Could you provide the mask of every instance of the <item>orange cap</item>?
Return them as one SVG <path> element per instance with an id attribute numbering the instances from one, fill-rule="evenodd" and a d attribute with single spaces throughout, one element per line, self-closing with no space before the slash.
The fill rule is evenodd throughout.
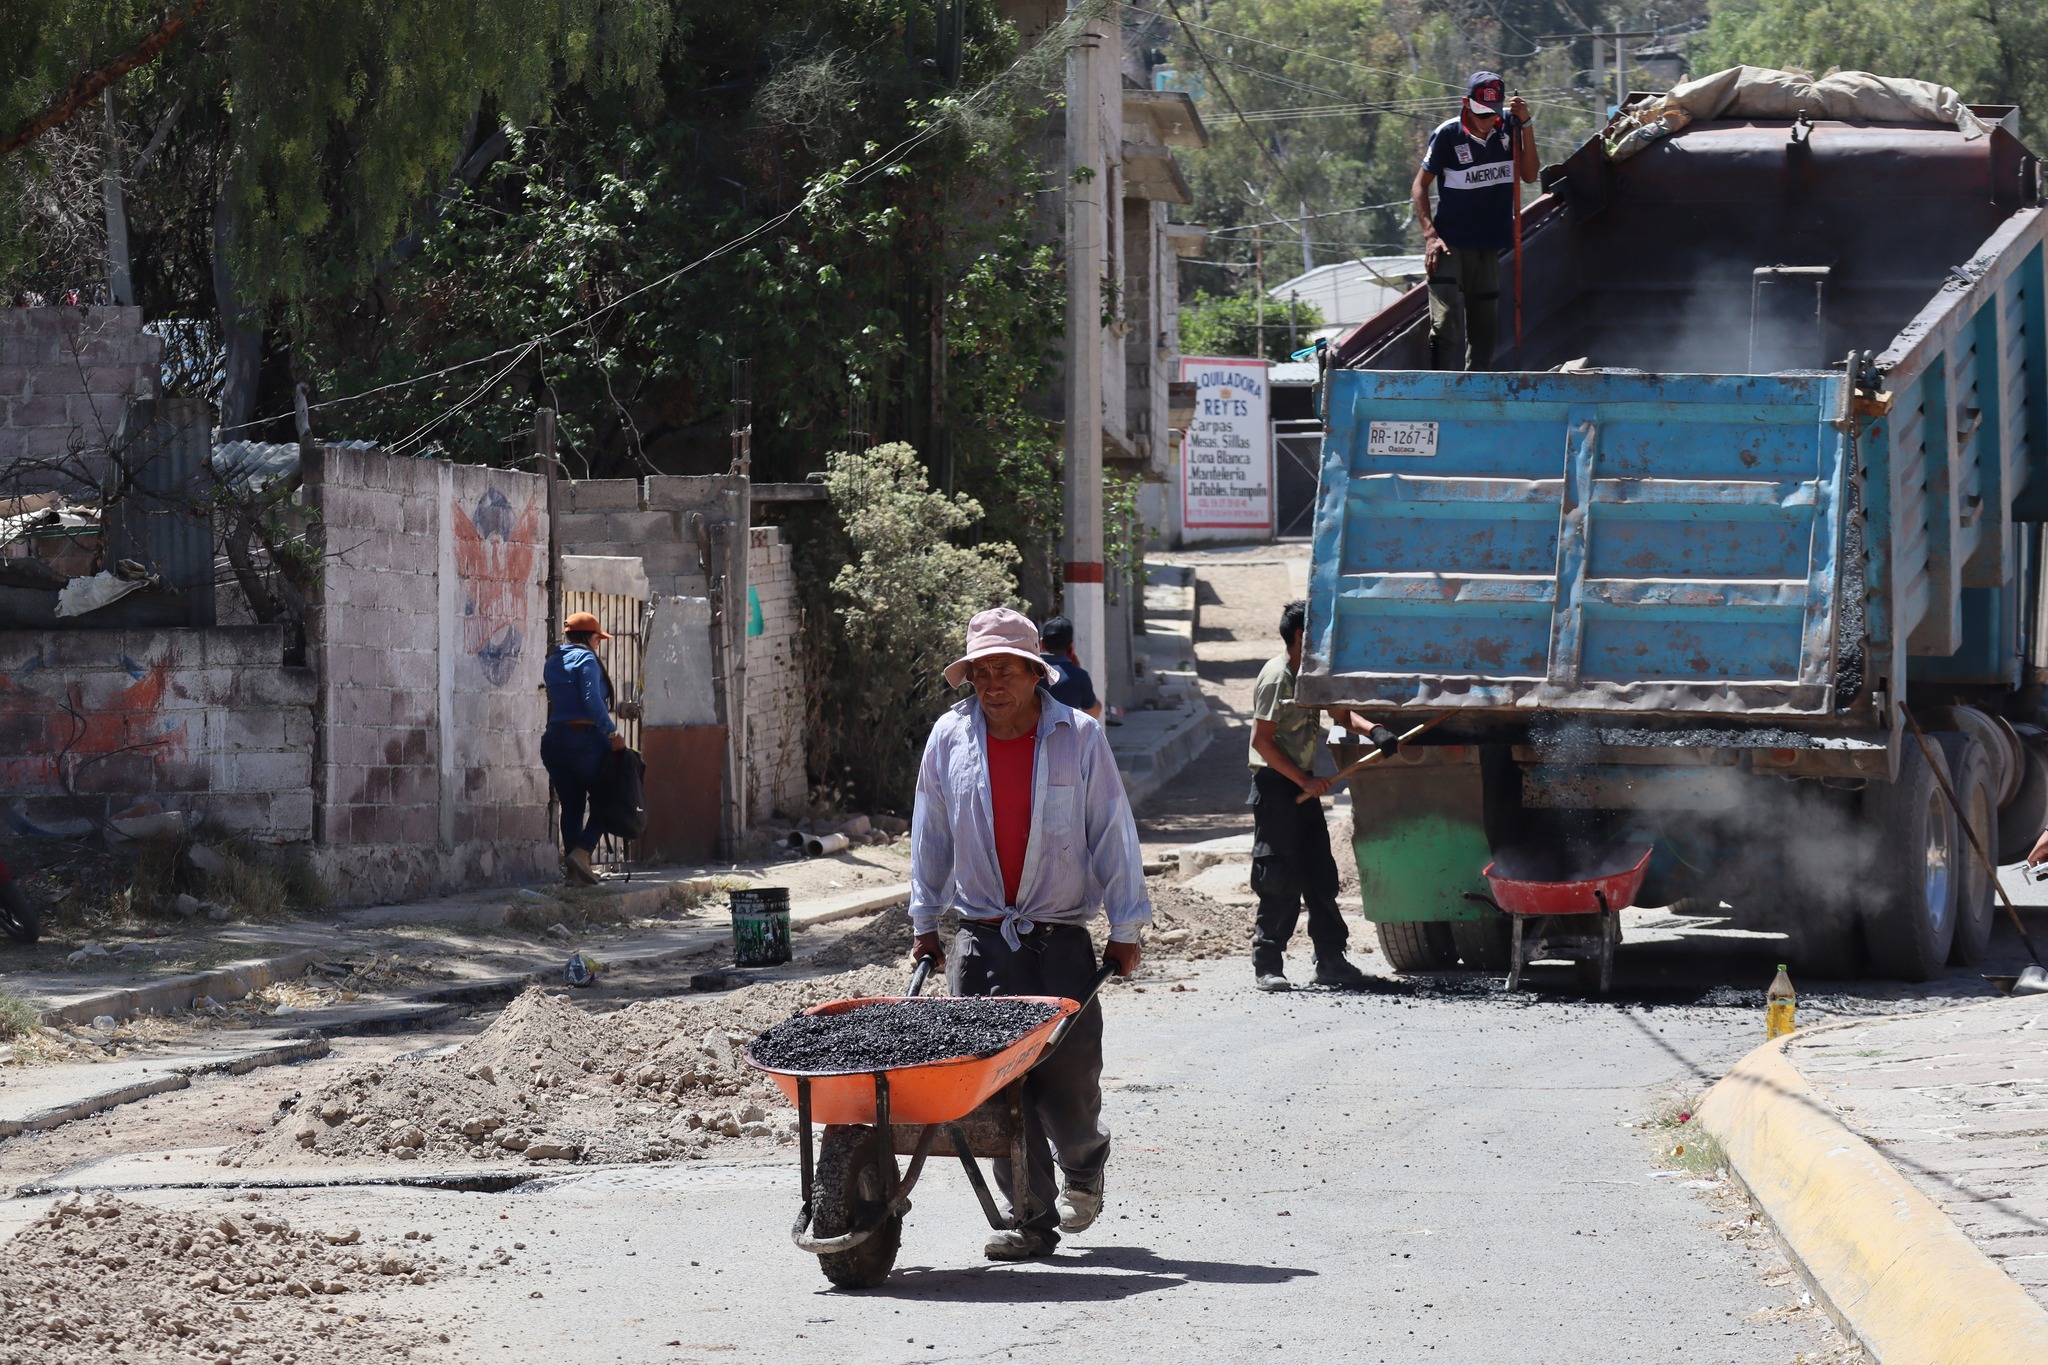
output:
<path id="1" fill-rule="evenodd" d="M 579 612 L 569 615 L 564 624 L 564 633 L 589 633 L 599 640 L 612 638 L 602 627 L 596 615 L 588 612 Z"/>

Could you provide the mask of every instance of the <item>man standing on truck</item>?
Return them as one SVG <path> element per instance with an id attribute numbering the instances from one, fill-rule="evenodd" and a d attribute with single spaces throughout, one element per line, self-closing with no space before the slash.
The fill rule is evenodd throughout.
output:
<path id="1" fill-rule="evenodd" d="M 1519 197 L 1514 181 L 1537 182 L 1539 165 L 1528 104 L 1518 95 L 1505 104 L 1502 77 L 1482 70 L 1471 75 L 1459 115 L 1434 129 L 1411 189 L 1414 216 L 1423 229 L 1430 315 L 1430 369 L 1481 371 L 1491 369 L 1499 328 L 1500 253 L 1511 248 Z M 1440 179 L 1437 207 L 1432 213 L 1429 188 Z"/>
<path id="2" fill-rule="evenodd" d="M 1062 665 L 1046 662 L 1038 632 L 1025 615 L 998 607 L 971 618 L 962 657 L 943 670 L 948 685 L 972 684 L 974 695 L 952 706 L 934 725 L 922 758 L 913 816 L 910 914 L 914 933 L 913 959 L 947 960 L 938 932 L 941 914 L 950 907 L 960 914 L 947 981 L 952 994 L 1087 997 L 1098 966 L 1088 924 L 1104 909 L 1110 926 L 1103 958 L 1124 976 L 1140 961 L 1139 932 L 1152 916 L 1134 818 L 1105 733 L 1096 721 L 1057 700 L 1046 689 Z M 1083 1232 L 1101 1212 L 1110 1133 L 1101 1124 L 1102 1011 L 1092 999 L 1075 1018 L 1058 1052 L 1030 1072 L 1025 1089 L 1025 1136 L 1033 1214 L 1020 1228 L 996 1232 L 984 1246 L 987 1258 L 1011 1261 L 1051 1255 L 1062 1232 Z M 1008 1161 L 995 1162 L 998 1189 L 1011 1188 Z M 1055 1160 L 1065 1177 L 1056 1195 L 1053 1179 Z"/>
<path id="3" fill-rule="evenodd" d="M 1254 838 L 1250 886 L 1259 901 L 1252 947 L 1255 984 L 1262 991 L 1286 991 L 1292 987 L 1284 972 L 1284 953 L 1306 901 L 1309 937 L 1316 951 L 1315 984 L 1354 989 L 1363 984 L 1363 973 L 1344 956 L 1349 936 L 1337 903 L 1339 877 L 1320 798 L 1332 790 L 1332 781 L 1312 775 L 1320 739 L 1316 708 L 1298 705 L 1294 699 L 1306 618 L 1306 602 L 1297 600 L 1286 603 L 1278 626 L 1286 651 L 1265 664 L 1255 684 L 1250 752 Z M 1399 747 L 1395 732 L 1333 707 L 1331 719 L 1389 754 Z"/>

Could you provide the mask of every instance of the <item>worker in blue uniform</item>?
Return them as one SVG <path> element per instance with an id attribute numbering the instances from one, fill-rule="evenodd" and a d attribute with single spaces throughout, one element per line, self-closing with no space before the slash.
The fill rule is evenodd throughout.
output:
<path id="1" fill-rule="evenodd" d="M 1500 254 L 1512 247 L 1518 200 L 1516 179 L 1533 184 L 1540 176 L 1530 108 L 1520 96 L 1506 100 L 1501 76 L 1487 70 L 1472 74 L 1459 114 L 1433 130 L 1411 189 L 1412 209 L 1423 234 L 1425 266 L 1428 280 L 1430 369 L 1479 371 L 1491 369 L 1499 331 Z M 1440 181 L 1435 209 L 1431 209 L 1430 186 Z"/>
<path id="2" fill-rule="evenodd" d="M 592 866 L 592 854 L 604 830 L 590 814 L 590 792 L 600 781 L 607 753 L 627 747 L 612 718 L 613 692 L 609 676 L 593 648 L 596 641 L 611 638 L 593 613 L 581 612 L 570 615 L 564 625 L 565 642 L 549 651 L 542 676 L 548 696 L 549 716 L 541 747 L 541 757 L 559 801 L 565 878 L 572 883 L 594 885 L 600 881 Z"/>

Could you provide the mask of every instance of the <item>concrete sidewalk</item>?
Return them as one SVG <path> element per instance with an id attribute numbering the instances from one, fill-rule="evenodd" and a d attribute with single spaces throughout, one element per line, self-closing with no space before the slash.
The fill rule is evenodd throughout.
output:
<path id="1" fill-rule="evenodd" d="M 1699 1120 L 1726 1148 L 1733 1167 L 1833 1315 L 1880 1361 L 2016 1362 L 2048 1360 L 2048 996 L 1998 1000 L 1934 1013 L 1828 1025 L 1771 1043 L 1747 1057 L 1701 1102 Z"/>

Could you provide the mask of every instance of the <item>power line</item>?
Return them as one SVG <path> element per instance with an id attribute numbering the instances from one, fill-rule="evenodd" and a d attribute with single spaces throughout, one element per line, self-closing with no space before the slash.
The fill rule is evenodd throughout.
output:
<path id="1" fill-rule="evenodd" d="M 473 404 L 535 349 L 574 330 L 581 329 L 636 297 L 663 287 L 775 231 L 827 195 L 863 183 L 895 165 L 924 142 L 937 136 L 944 125 L 935 119 L 885 153 L 803 199 L 780 214 L 717 246 L 682 267 L 629 291 L 554 330 L 433 371 L 308 405 L 307 412 L 340 406 L 397 389 L 413 386 L 512 356 L 513 360 L 476 391 L 405 437 L 407 443 Z M 981 101 L 1024 68 L 1031 54 L 1027 52 L 960 102 L 967 107 Z M 249 420 L 245 427 L 260 427 L 293 415 L 293 411 L 284 411 Z M 1072 24 L 1068 20 L 1046 35 L 1041 44 L 1054 41 Z"/>
<path id="2" fill-rule="evenodd" d="M 1435 86 L 1458 92 L 1461 99 L 1464 93 L 1463 83 L 1443 81 L 1413 73 L 1375 67 L 1320 53 L 1225 30 L 1181 18 L 1174 0 L 1166 0 L 1173 17 L 1185 29 L 1196 28 L 1236 42 L 1240 41 L 1395 79 Z M 1580 106 L 1554 101 L 1533 100 L 1529 102 L 1578 113 L 1585 112 Z M 1142 6 L 1131 5 L 1135 12 L 1156 14 L 1166 18 L 1163 12 L 1145 10 Z M 1200 56 L 1200 50 L 1190 32 L 1189 41 Z"/>

